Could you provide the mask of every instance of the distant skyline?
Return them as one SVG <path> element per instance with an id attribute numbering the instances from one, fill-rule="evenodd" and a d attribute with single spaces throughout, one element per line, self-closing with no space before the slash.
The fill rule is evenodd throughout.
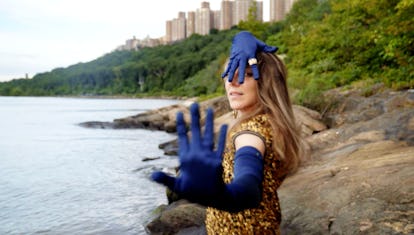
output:
<path id="1" fill-rule="evenodd" d="M 126 40 L 134 37 L 142 39 L 148 36 L 152 38 L 159 38 L 165 35 L 165 22 L 177 17 L 178 12 L 194 11 L 201 6 L 202 1 L 194 0 L 152 0 L 148 1 L 126 0 L 111 1 L 83 0 L 0 0 L 0 81 L 5 81 L 17 78 L 24 78 L 26 73 L 31 78 L 38 73 L 47 72 L 59 67 L 65 67 L 82 62 L 89 62 L 113 50 L 118 46 L 124 44 Z M 210 0 L 210 8 L 215 11 L 220 9 L 221 0 Z M 263 1 L 264 9 L 264 20 L 268 21 L 269 9 L 269 0 Z"/>

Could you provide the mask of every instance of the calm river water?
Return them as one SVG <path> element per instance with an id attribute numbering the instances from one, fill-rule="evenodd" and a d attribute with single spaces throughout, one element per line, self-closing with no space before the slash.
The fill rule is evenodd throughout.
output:
<path id="1" fill-rule="evenodd" d="M 136 114 L 144 111 L 178 103 L 174 100 L 140 99 L 108 99 L 13 97 L 0 97 L 0 234 L 145 234 L 144 226 L 151 218 L 151 213 L 158 205 L 166 203 L 165 189 L 149 180 L 150 173 L 157 168 L 170 168 L 177 164 L 175 157 L 163 156 L 163 152 L 158 149 L 158 144 L 173 139 L 173 135 L 164 132 L 135 129 L 119 130 L 81 128 L 78 123 L 88 121 L 107 121 Z M 152 161 L 142 161 L 143 157 L 161 157 L 161 159 Z"/>

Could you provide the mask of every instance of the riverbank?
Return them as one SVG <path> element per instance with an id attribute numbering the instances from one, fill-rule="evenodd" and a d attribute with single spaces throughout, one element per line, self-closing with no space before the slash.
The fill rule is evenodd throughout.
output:
<path id="1" fill-rule="evenodd" d="M 303 134 L 308 144 L 312 160 L 301 167 L 298 173 L 286 179 L 278 191 L 282 209 L 283 221 L 281 227 L 284 234 L 413 234 L 414 228 L 414 90 L 391 91 L 379 85 L 372 88 L 375 92 L 367 94 L 366 89 L 335 89 L 326 93 L 325 98 L 331 101 L 323 114 L 300 106 L 294 106 L 295 115 L 302 126 Z M 149 234 L 202 234 L 204 229 L 203 221 L 205 208 L 179 200 L 167 205 L 161 206 L 157 217 L 146 226 Z M 181 104 L 152 111 L 143 114 L 115 120 L 114 123 L 122 124 L 127 128 L 139 128 L 145 123 L 144 128 L 157 128 L 172 131 L 165 126 L 174 126 L 175 113 L 179 110 L 186 113 L 185 117 L 188 118 L 188 101 Z M 217 113 L 215 121 L 216 129 L 220 124 L 231 122 L 231 113 L 222 97 L 203 102 L 201 107 L 213 106 Z M 164 144 L 160 147 L 170 146 L 171 154 L 174 154 L 174 143 Z M 153 125 L 147 123 L 159 123 Z"/>

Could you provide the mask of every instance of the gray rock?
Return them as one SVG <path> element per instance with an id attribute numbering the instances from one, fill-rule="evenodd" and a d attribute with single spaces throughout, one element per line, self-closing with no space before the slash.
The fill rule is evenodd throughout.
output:
<path id="1" fill-rule="evenodd" d="M 204 222 L 205 218 L 205 208 L 199 205 L 191 203 L 187 201 L 183 200 L 179 200 L 174 202 L 167 206 L 163 209 L 158 217 L 149 223 L 146 227 L 147 232 L 152 235 L 185 234 L 204 234 L 205 230 L 205 226 Z"/>

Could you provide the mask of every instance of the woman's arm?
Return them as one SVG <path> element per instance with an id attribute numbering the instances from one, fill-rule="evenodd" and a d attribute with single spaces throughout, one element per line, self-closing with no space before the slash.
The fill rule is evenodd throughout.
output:
<path id="1" fill-rule="evenodd" d="M 261 187 L 263 179 L 263 160 L 262 153 L 264 150 L 264 144 L 262 140 L 256 136 L 251 134 L 242 134 L 236 138 L 236 150 L 234 162 L 234 176 L 231 183 L 225 184 L 223 180 L 222 155 L 224 146 L 226 131 L 226 127 L 221 128 L 219 135 L 218 148 L 214 151 L 213 136 L 213 113 L 211 109 L 207 111 L 205 131 L 201 134 L 199 123 L 200 114 L 199 116 L 198 104 L 195 104 L 190 108 L 192 121 L 191 126 L 192 134 L 190 142 L 187 137 L 183 113 L 177 114 L 177 128 L 179 136 L 179 143 L 180 175 L 176 177 L 169 176 L 162 172 L 153 172 L 152 179 L 157 182 L 164 184 L 182 197 L 194 202 L 224 210 L 234 212 L 258 206 L 261 200 Z"/>

